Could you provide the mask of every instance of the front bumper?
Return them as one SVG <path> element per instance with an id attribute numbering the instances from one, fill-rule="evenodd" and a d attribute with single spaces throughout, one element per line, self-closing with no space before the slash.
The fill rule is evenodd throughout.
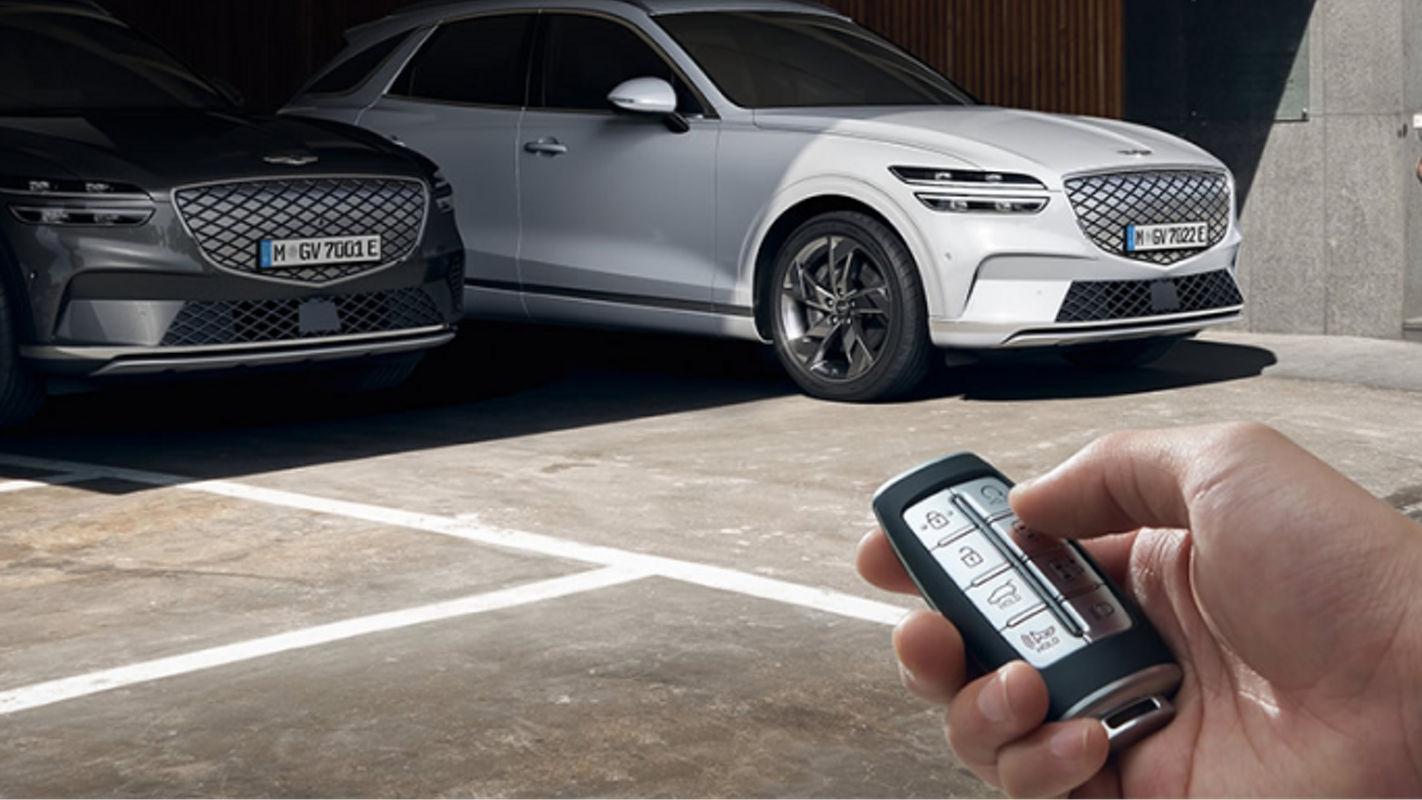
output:
<path id="1" fill-rule="evenodd" d="M 1234 272 L 1235 245 L 1201 255 L 1184 268 L 1165 273 L 1143 266 L 1134 277 L 1096 277 L 1079 262 L 1052 264 L 1050 259 L 1030 259 L 1034 263 L 1025 269 L 1022 258 L 986 265 L 971 291 L 963 314 L 954 320 L 936 319 L 929 322 L 932 341 L 939 347 L 978 349 L 1064 345 L 1156 336 L 1188 335 L 1215 325 L 1233 323 L 1242 319 L 1243 303 Z M 1051 274 L 1077 276 L 1073 279 L 1040 277 Z"/>
<path id="2" fill-rule="evenodd" d="M 1231 187 L 1228 212 L 1217 209 L 1212 224 L 1218 238 L 1209 248 L 1195 253 L 1172 253 L 1170 258 L 1130 257 L 1107 249 L 1114 242 L 1101 233 L 1093 241 L 1070 199 L 1061 192 L 1041 193 L 1049 204 L 1037 214 L 952 214 L 915 210 L 917 224 L 936 263 L 928 278 L 931 340 L 938 347 L 980 349 L 1065 345 L 1155 336 L 1184 335 L 1241 319 L 1244 301 L 1236 279 L 1236 264 L 1242 238 L 1235 222 Z M 1115 214 L 1109 205 L 1090 206 L 1092 215 Z M 1186 210 L 1178 218 L 1194 222 L 1195 211 Z M 1125 228 L 1112 223 L 1101 230 L 1124 232 Z M 1156 224 L 1157 220 L 1142 217 L 1141 224 Z M 1117 213 L 1112 218 L 1135 219 Z"/>
<path id="3" fill-rule="evenodd" d="M 245 274 L 213 264 L 184 227 L 172 203 L 155 198 L 153 218 L 145 225 L 130 227 L 70 227 L 25 224 L 14 218 L 0 197 L 0 223 L 6 267 L 13 265 L 25 290 L 20 354 L 43 373 L 82 377 L 105 377 L 274 366 L 360 358 L 430 348 L 449 340 L 462 311 L 463 247 L 450 214 L 430 213 L 417 245 L 395 262 L 331 280 L 289 280 L 278 274 Z"/>
<path id="4" fill-rule="evenodd" d="M 426 329 L 359 337 L 328 337 L 295 343 L 285 342 L 254 347 L 220 346 L 189 348 L 128 348 L 51 346 L 21 348 L 21 355 L 50 374 L 97 378 L 110 378 L 218 371 L 236 368 L 271 368 L 349 360 L 422 351 L 448 343 L 456 334 L 449 327 L 432 327 Z"/>

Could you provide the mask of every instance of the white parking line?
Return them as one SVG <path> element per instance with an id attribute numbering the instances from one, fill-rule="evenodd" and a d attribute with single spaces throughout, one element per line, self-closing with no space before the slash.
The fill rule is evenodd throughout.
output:
<path id="1" fill-rule="evenodd" d="M 836 591 L 780 580 L 722 567 L 641 553 L 516 530 L 484 526 L 468 520 L 259 487 L 228 481 L 192 481 L 175 475 L 0 454 L 0 463 L 59 471 L 88 471 L 126 480 L 176 488 L 454 537 L 485 545 L 592 564 L 633 569 L 679 581 L 818 610 L 859 620 L 891 625 L 899 622 L 907 608 Z"/>
<path id="2" fill-rule="evenodd" d="M 342 622 L 35 685 L 0 693 L 0 716 L 115 688 L 375 632 L 552 598 L 654 576 L 885 625 L 897 624 L 908 609 L 828 589 L 765 577 L 723 567 L 641 553 L 516 530 L 486 527 L 468 520 L 259 487 L 228 481 L 195 481 L 168 474 L 34 458 L 0 453 L 0 463 L 137 482 L 449 536 L 488 546 L 597 565 L 604 569 L 472 598 Z"/>
<path id="3" fill-rule="evenodd" d="M 647 577 L 646 573 L 615 567 L 608 567 L 434 604 L 355 618 L 276 635 L 52 681 L 0 692 L 0 716 L 11 714 L 119 688 L 366 635 L 494 611 L 619 585 Z"/>
<path id="4" fill-rule="evenodd" d="M 0 493 L 9 493 L 70 484 L 94 479 L 101 476 L 88 472 L 81 472 L 49 476 L 36 480 L 11 480 L 0 482 Z"/>

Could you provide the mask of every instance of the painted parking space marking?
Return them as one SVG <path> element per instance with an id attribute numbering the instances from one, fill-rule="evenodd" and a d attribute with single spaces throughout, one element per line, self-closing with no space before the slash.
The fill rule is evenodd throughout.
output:
<path id="1" fill-rule="evenodd" d="M 728 568 L 585 543 L 529 532 L 485 526 L 471 519 L 423 513 L 247 485 L 230 481 L 195 481 L 175 475 L 38 458 L 0 453 L 0 463 L 122 480 L 213 495 L 453 537 L 481 545 L 589 564 L 602 568 L 575 575 L 453 601 L 340 622 L 48 682 L 0 693 L 0 716 L 121 687 L 381 631 L 498 608 L 506 608 L 621 584 L 647 577 L 658 577 L 885 625 L 895 625 L 907 612 L 907 608 L 829 589 L 770 578 Z"/>
<path id="2" fill-rule="evenodd" d="M 607 567 L 443 602 L 335 622 L 270 636 L 51 681 L 0 692 L 0 716 L 23 711 L 133 685 L 367 635 L 495 611 L 620 585 L 648 577 L 645 573 L 618 567 Z"/>
<path id="3" fill-rule="evenodd" d="M 83 471 L 47 476 L 42 479 L 35 480 L 25 479 L 0 481 L 0 494 L 66 485 L 95 479 L 102 476 L 89 471 Z"/>
<path id="4" fill-rule="evenodd" d="M 484 526 L 470 519 L 423 513 L 247 485 L 229 481 L 192 481 L 175 475 L 0 454 L 0 463 L 65 471 L 89 470 L 115 478 L 263 503 L 270 505 L 439 534 L 489 546 L 603 566 L 620 566 L 688 583 L 809 608 L 868 622 L 895 625 L 907 611 L 904 607 L 823 588 L 774 579 L 724 567 L 664 557 L 522 531 Z"/>

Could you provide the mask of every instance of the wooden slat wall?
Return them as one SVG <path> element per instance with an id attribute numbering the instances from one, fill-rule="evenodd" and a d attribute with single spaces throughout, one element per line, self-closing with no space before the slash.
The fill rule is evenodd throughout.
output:
<path id="1" fill-rule="evenodd" d="M 879 33 L 946 74 L 984 102 L 1041 110 L 1112 117 L 1121 117 L 1123 88 L 1122 0 L 820 0 Z"/>
<path id="2" fill-rule="evenodd" d="M 985 102 L 1052 111 L 1119 117 L 1122 109 L 1122 0 L 821 0 L 910 51 L 949 76 Z M 202 71 L 227 78 L 244 91 L 254 108 L 268 110 L 278 107 L 322 64 L 339 51 L 343 30 L 407 4 L 404 0 L 104 0 L 113 12 L 156 38 Z"/>

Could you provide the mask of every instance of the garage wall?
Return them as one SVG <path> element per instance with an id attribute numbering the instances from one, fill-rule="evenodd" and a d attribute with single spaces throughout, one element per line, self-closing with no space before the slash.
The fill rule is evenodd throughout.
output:
<path id="1" fill-rule="evenodd" d="M 1121 0 L 829 0 L 828 5 L 852 16 L 939 69 L 986 102 L 1047 110 L 1114 116 L 1121 114 Z M 272 110 L 283 104 L 316 69 L 340 50 L 344 29 L 384 15 L 409 2 L 393 0 L 103 0 L 112 12 L 155 38 L 206 74 L 221 76 L 240 88 L 256 110 Z"/>
<path id="2" fill-rule="evenodd" d="M 1414 174 L 1422 149 L 1422 139 L 1409 129 L 1412 111 L 1422 108 L 1422 5 L 1412 0 L 1160 0 L 1127 3 L 1126 116 L 1176 132 L 1206 147 L 1228 162 L 1240 179 L 1245 243 L 1239 268 L 1247 297 L 1247 326 L 1259 331 L 1422 339 L 1422 188 Z M 1230 36 L 1230 31 L 1258 31 L 1265 25 L 1269 35 Z"/>

